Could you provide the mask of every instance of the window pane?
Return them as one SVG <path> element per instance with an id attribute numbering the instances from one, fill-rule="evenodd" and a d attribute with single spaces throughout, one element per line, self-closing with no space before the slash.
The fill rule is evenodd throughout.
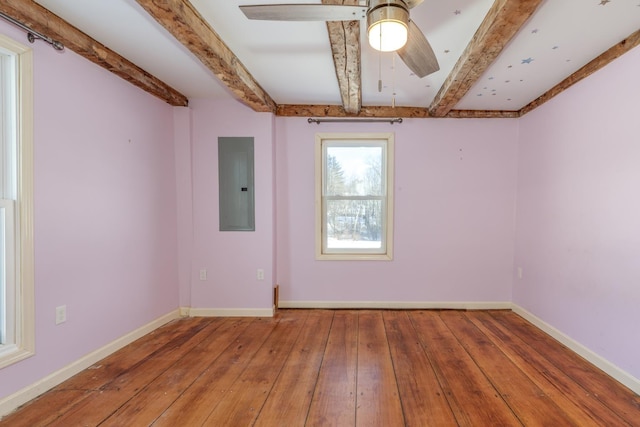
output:
<path id="1" fill-rule="evenodd" d="M 324 194 L 330 196 L 340 195 L 347 196 L 380 196 L 384 194 L 383 169 L 383 147 L 379 146 L 328 146 L 326 149 Z"/>
<path id="2" fill-rule="evenodd" d="M 346 248 L 369 249 L 382 249 L 382 220 L 383 204 L 381 200 L 326 200 L 326 213 L 327 249 L 342 249 Z"/>

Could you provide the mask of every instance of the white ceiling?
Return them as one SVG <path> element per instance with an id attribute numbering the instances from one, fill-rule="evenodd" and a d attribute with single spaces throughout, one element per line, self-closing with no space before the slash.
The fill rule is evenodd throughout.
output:
<path id="1" fill-rule="evenodd" d="M 483 110 L 518 110 L 545 92 L 606 50 L 640 28 L 640 0 L 546 0 L 490 67 L 455 108 Z M 286 0 L 190 0 L 193 4 L 277 104 L 341 104 L 325 22 L 265 22 L 248 20 L 237 7 L 242 4 L 286 3 Z M 157 23 L 133 0 L 35 0 L 40 4 L 97 40 L 190 98 L 233 97 L 224 85 L 185 48 Z M 394 53 L 380 54 L 369 47 L 361 25 L 362 63 L 362 105 L 390 105 L 407 106 L 428 107 L 492 5 L 494 0 L 427 0 L 411 10 L 411 18 L 423 31 L 433 47 L 441 67 L 440 71 L 421 79 L 413 75 Z M 321 0 L 293 0 L 292 3 L 319 3 Z M 378 92 L 378 77 L 382 78 L 383 90 Z"/>

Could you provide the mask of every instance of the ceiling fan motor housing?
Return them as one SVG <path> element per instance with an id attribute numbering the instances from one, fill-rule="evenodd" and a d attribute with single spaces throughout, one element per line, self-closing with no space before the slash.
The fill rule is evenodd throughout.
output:
<path id="1" fill-rule="evenodd" d="M 401 0 L 369 0 L 369 8 L 367 12 L 367 23 L 368 33 L 371 37 L 371 31 L 375 24 L 392 22 L 401 24 L 405 29 L 408 28 L 409 18 L 409 13 L 407 4 Z M 377 49 L 380 50 L 396 50 L 394 49 Z M 378 48 L 372 43 L 371 43 L 373 47 Z"/>
<path id="2" fill-rule="evenodd" d="M 401 22 L 406 26 L 408 25 L 409 17 L 408 5 L 403 0 L 369 0 L 369 8 L 367 12 L 367 23 L 368 27 L 382 20 L 391 20 Z"/>

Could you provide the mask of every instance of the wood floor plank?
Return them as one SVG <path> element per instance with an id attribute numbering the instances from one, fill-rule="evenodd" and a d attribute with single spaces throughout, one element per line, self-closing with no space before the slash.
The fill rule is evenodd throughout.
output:
<path id="1" fill-rule="evenodd" d="M 385 311 L 383 315 L 389 344 L 405 419 L 405 426 L 458 426 L 455 418 L 430 362 L 421 345 L 419 339 L 406 311 Z"/>
<path id="2" fill-rule="evenodd" d="M 326 310 L 312 310 L 309 314 L 302 328 L 301 333 L 283 367 L 270 393 L 255 422 L 254 427 L 293 426 L 303 426 L 306 420 L 311 400 L 315 389 L 319 371 L 333 318 L 334 312 Z"/>
<path id="3" fill-rule="evenodd" d="M 522 339 L 533 344 L 538 352 L 543 355 L 557 367 L 568 374 L 573 380 L 617 414 L 631 425 L 639 425 L 640 413 L 640 396 L 632 392 L 621 384 L 612 380 L 607 375 L 575 353 L 567 350 L 565 346 L 550 338 L 547 334 L 513 312 L 497 312 L 491 314 L 501 323 L 508 324 L 512 331 Z"/>
<path id="4" fill-rule="evenodd" d="M 184 334 L 161 347 L 146 358 L 137 363 L 114 378 L 100 389 L 100 393 L 93 393 L 75 408 L 54 421 L 50 425 L 55 426 L 98 425 L 110 416 L 148 384 L 153 381 L 200 342 L 215 331 L 220 324 L 221 319 L 208 319 L 208 322 L 196 321 L 190 334 Z"/>
<path id="5" fill-rule="evenodd" d="M 533 381 L 573 419 L 579 426 L 610 426 L 626 424 L 621 418 L 593 396 L 588 393 L 565 373 L 540 354 L 527 342 L 511 334 L 509 329 L 499 323 L 487 312 L 475 312 L 471 319 L 476 326 L 492 339 L 493 343 L 524 373 Z"/>
<path id="6" fill-rule="evenodd" d="M 161 327 L 108 356 L 92 366 L 59 385 L 55 389 L 60 390 L 65 389 L 98 390 L 116 377 L 152 355 L 173 342 L 177 342 L 193 334 L 194 328 L 202 328 L 209 324 L 212 319 L 202 318 L 192 318 L 188 319 L 177 319 Z"/>
<path id="7" fill-rule="evenodd" d="M 439 314 L 441 318 L 473 359 L 476 364 L 490 381 L 521 422 L 527 426 L 578 426 L 553 401 L 515 365 L 511 361 L 497 346 L 470 321 L 466 313 L 459 311 L 447 311 Z"/>
<path id="8" fill-rule="evenodd" d="M 240 376 L 222 396 L 220 402 L 205 421 L 204 426 L 249 426 L 253 424 L 276 380 L 297 338 L 309 312 L 299 313 L 289 312 L 283 315 L 279 322 L 262 346 L 256 353 Z"/>
<path id="9" fill-rule="evenodd" d="M 359 332 L 358 345 L 358 357 L 356 415 L 356 425 L 365 427 L 376 426 L 404 426 L 404 418 L 392 361 L 381 311 L 364 311 L 358 315 L 358 328 Z"/>
<path id="10" fill-rule="evenodd" d="M 225 320 L 215 332 L 198 344 L 182 358 L 165 371 L 102 423 L 100 427 L 117 427 L 126 425 L 134 418 L 137 425 L 150 425 L 199 377 L 224 350 L 228 343 L 234 341 L 253 321 L 249 318 L 230 318 Z"/>
<path id="11" fill-rule="evenodd" d="M 201 426 L 219 402 L 222 396 L 236 380 L 284 315 L 280 315 L 275 318 L 260 318 L 253 321 L 250 328 L 245 329 L 236 340 L 230 343 L 219 356 L 185 392 L 151 425 L 156 426 Z"/>
<path id="12" fill-rule="evenodd" d="M 306 426 L 335 426 L 346 427 L 355 426 L 356 398 L 357 351 L 358 331 L 358 311 L 337 311 L 334 315 L 316 385 L 306 422 Z"/>
<path id="13" fill-rule="evenodd" d="M 430 360 L 440 383 L 449 401 L 459 426 L 516 426 L 521 424 L 493 386 L 449 330 L 440 317 L 438 311 L 414 311 L 410 316 L 422 345 Z"/>
<path id="14" fill-rule="evenodd" d="M 80 403 L 91 394 L 96 392 L 92 391 L 72 389 L 73 390 L 53 390 L 36 399 L 28 404 L 28 410 L 19 410 L 3 418 L 0 422 L 0 427 L 41 427 L 49 424 L 69 410 Z"/>

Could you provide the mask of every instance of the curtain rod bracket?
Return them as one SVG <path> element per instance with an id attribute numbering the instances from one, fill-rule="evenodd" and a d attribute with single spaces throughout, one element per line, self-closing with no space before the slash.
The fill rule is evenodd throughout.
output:
<path id="1" fill-rule="evenodd" d="M 401 118 L 347 118 L 343 119 L 335 118 L 308 118 L 308 124 L 314 123 L 319 125 L 321 123 L 349 123 L 366 122 L 373 123 L 371 122 L 384 123 L 390 123 L 392 126 L 395 122 L 401 124 L 404 120 Z"/>
<path id="2" fill-rule="evenodd" d="M 1 18 L 11 23 L 27 32 L 27 38 L 30 43 L 34 43 L 36 39 L 42 40 L 50 44 L 55 50 L 60 51 L 64 51 L 64 46 L 62 43 L 32 29 L 26 25 L 20 22 L 6 14 L 0 11 L 0 18 Z"/>

